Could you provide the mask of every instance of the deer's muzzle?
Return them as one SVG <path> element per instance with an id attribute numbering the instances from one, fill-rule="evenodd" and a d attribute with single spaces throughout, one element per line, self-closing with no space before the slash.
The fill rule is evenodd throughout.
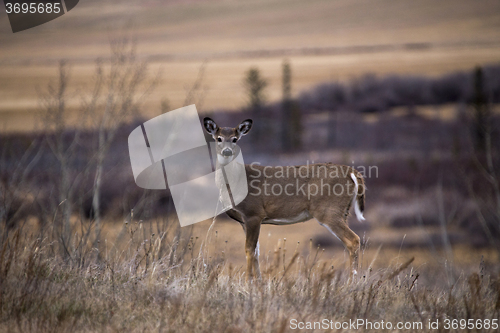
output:
<path id="1" fill-rule="evenodd" d="M 233 153 L 231 149 L 227 148 L 226 148 L 222 150 L 222 155 L 225 157 L 229 157 L 233 155 Z"/>

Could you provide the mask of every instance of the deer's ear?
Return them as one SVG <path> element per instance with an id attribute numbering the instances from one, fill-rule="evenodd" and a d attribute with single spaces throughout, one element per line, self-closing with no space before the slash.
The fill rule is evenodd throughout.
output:
<path id="1" fill-rule="evenodd" d="M 209 134 L 214 135 L 217 131 L 219 128 L 215 121 L 208 117 L 205 117 L 203 120 L 203 124 L 205 129 Z"/>
<path id="2" fill-rule="evenodd" d="M 240 136 L 242 136 L 248 134 L 248 133 L 252 127 L 253 122 L 251 119 L 247 119 L 247 120 L 242 121 L 238 127 L 238 131 Z"/>

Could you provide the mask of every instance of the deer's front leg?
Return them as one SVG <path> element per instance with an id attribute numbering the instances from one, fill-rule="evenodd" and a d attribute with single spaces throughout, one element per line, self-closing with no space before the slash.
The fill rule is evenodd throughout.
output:
<path id="1" fill-rule="evenodd" d="M 247 263 L 247 281 L 251 280 L 254 276 L 260 279 L 260 271 L 258 259 L 258 243 L 261 223 L 262 219 L 256 217 L 248 219 L 246 222 L 245 220 L 246 242 L 245 247 Z"/>

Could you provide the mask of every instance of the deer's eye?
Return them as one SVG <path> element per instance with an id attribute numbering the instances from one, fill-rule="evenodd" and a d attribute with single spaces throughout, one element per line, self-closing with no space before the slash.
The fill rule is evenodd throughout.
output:
<path id="1" fill-rule="evenodd" d="M 218 142 L 222 142 L 222 138 L 220 137 L 218 137 L 217 140 Z"/>
<path id="2" fill-rule="evenodd" d="M 233 137 L 232 140 L 233 143 L 235 143 L 239 140 L 238 139 L 237 137 Z"/>

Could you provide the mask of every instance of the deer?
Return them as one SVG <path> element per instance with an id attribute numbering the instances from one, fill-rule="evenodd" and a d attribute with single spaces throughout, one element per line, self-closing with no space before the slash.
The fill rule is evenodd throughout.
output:
<path id="1" fill-rule="evenodd" d="M 247 280 L 261 277 L 258 258 L 259 254 L 259 235 L 262 224 L 281 225 L 293 224 L 315 219 L 342 242 L 349 254 L 350 275 L 354 277 L 357 273 L 360 244 L 360 237 L 348 227 L 348 219 L 351 206 L 354 206 L 355 215 L 359 221 L 365 220 L 363 215 L 365 203 L 365 186 L 362 174 L 353 167 L 328 163 L 320 163 L 297 166 L 263 166 L 256 163 L 244 165 L 249 190 L 247 196 L 242 201 L 225 212 L 232 219 L 241 224 L 245 233 L 245 250 L 247 265 Z M 219 127 L 213 119 L 206 117 L 202 120 L 205 131 L 215 140 L 217 166 L 222 168 L 233 160 L 238 149 L 237 142 L 250 132 L 253 123 L 251 119 L 244 120 L 236 127 Z"/>

